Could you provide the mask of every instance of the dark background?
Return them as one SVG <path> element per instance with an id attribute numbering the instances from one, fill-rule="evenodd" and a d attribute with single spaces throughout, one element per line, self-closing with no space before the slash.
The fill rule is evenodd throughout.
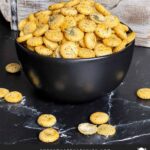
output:
<path id="1" fill-rule="evenodd" d="M 148 48 L 136 47 L 132 63 L 129 72 L 124 81 L 112 95 L 107 97 L 97 99 L 89 103 L 77 105 L 64 104 L 60 104 L 56 103 L 51 100 L 39 95 L 34 90 L 22 72 L 20 74 L 12 75 L 5 72 L 5 65 L 12 62 L 18 62 L 15 47 L 15 41 L 16 33 L 10 30 L 9 23 L 6 23 L 0 15 L 0 87 L 4 87 L 13 90 L 17 90 L 23 93 L 24 99 L 22 103 L 18 104 L 8 104 L 1 100 L 0 101 L 0 144 L 8 145 L 15 144 L 24 144 L 28 143 L 37 144 L 41 144 L 38 139 L 38 134 L 43 129 L 36 124 L 36 120 L 39 114 L 44 113 L 52 113 L 57 117 L 58 121 L 55 128 L 59 130 L 61 138 L 53 145 L 62 144 L 132 144 L 149 144 L 150 140 L 150 101 L 142 101 L 136 97 L 136 89 L 143 87 L 150 87 L 150 49 Z M 88 118 L 90 114 L 97 111 L 103 111 L 109 114 L 111 119 L 109 123 L 114 124 L 117 128 L 117 135 L 108 138 L 97 135 L 91 136 L 84 136 L 79 133 L 76 128 L 78 124 L 84 122 L 89 122 Z M 52 102 L 48 102 L 48 100 Z"/>

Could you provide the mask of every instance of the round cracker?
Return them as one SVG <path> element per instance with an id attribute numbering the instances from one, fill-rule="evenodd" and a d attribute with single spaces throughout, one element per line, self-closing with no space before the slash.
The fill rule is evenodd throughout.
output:
<path id="1" fill-rule="evenodd" d="M 48 56 L 52 55 L 53 52 L 51 52 L 53 51 L 48 48 L 42 45 L 39 46 L 35 47 L 35 52 L 39 54 L 39 55 Z"/>
<path id="2" fill-rule="evenodd" d="M 85 48 L 79 48 L 79 50 L 78 54 L 80 58 L 91 58 L 95 57 L 95 54 L 93 50 Z"/>
<path id="3" fill-rule="evenodd" d="M 17 73 L 21 71 L 21 65 L 17 63 L 9 63 L 11 64 L 7 64 L 5 68 L 5 70 L 9 73 Z"/>
<path id="4" fill-rule="evenodd" d="M 42 10 L 35 13 L 36 18 L 37 17 L 43 15 L 41 16 L 48 15 L 46 16 L 51 15 L 52 12 L 49 10 Z"/>
<path id="5" fill-rule="evenodd" d="M 45 37 L 49 40 L 55 42 L 59 42 L 63 39 L 63 35 L 61 31 L 59 30 L 49 30 L 45 33 Z"/>
<path id="6" fill-rule="evenodd" d="M 105 20 L 103 23 L 104 25 L 108 27 L 113 28 L 119 25 L 120 22 L 117 16 L 109 15 L 111 16 L 107 16 L 106 15 Z"/>
<path id="7" fill-rule="evenodd" d="M 27 19 L 24 19 L 20 21 L 18 25 L 18 28 L 21 32 L 28 21 Z"/>
<path id="8" fill-rule="evenodd" d="M 33 33 L 36 29 L 37 27 L 35 22 L 30 21 L 26 23 L 23 29 L 24 34 L 28 34 Z"/>
<path id="9" fill-rule="evenodd" d="M 99 43 L 95 46 L 95 50 L 94 48 L 96 56 L 98 57 L 112 54 L 112 48 L 105 45 L 101 43 Z"/>
<path id="10" fill-rule="evenodd" d="M 39 116 L 37 122 L 40 126 L 45 127 L 51 127 L 55 125 L 57 121 L 55 116 L 51 114 L 43 114 Z"/>
<path id="11" fill-rule="evenodd" d="M 80 29 L 84 32 L 94 32 L 96 28 L 96 25 L 94 21 L 88 19 L 84 19 L 80 21 L 78 25 Z"/>
<path id="12" fill-rule="evenodd" d="M 38 37 L 44 35 L 42 34 L 46 34 L 45 33 L 49 28 L 50 27 L 46 24 L 43 25 L 37 28 L 33 34 L 34 36 Z"/>
<path id="13" fill-rule="evenodd" d="M 42 45 L 43 43 L 42 37 L 33 37 L 27 40 L 27 45 L 28 45 L 33 47 Z"/>
<path id="14" fill-rule="evenodd" d="M 127 44 L 127 40 L 123 40 L 120 45 L 114 48 L 113 51 L 115 53 L 122 51 L 126 46 Z"/>
<path id="15" fill-rule="evenodd" d="M 77 26 L 76 25 L 76 19 L 75 21 L 74 17 L 70 16 L 66 16 L 62 25 L 61 26 L 61 30 L 64 31 L 68 29 L 69 28 Z"/>
<path id="16" fill-rule="evenodd" d="M 23 98 L 22 94 L 20 92 L 16 91 L 11 91 L 13 92 L 8 92 L 10 93 L 6 94 L 4 98 L 5 100 L 6 101 L 10 103 L 19 103 Z"/>
<path id="17" fill-rule="evenodd" d="M 102 24 L 100 25 L 98 25 L 95 31 L 96 35 L 100 37 L 101 38 L 108 38 L 112 35 L 112 31 L 111 28 L 108 27 Z"/>
<path id="18" fill-rule="evenodd" d="M 66 2 L 59 2 L 61 3 L 56 3 L 51 5 L 48 7 L 50 11 L 51 10 L 56 10 L 61 8 L 64 7 L 65 3 Z"/>
<path id="19" fill-rule="evenodd" d="M 49 25 L 51 29 L 56 29 L 61 27 L 61 26 L 64 22 L 64 16 L 60 14 L 56 15 L 54 15 L 50 16 L 49 21 Z"/>
<path id="20" fill-rule="evenodd" d="M 76 42 L 81 40 L 84 36 L 84 34 L 80 29 L 76 27 L 71 27 L 73 28 L 69 28 L 65 30 L 65 34 L 64 34 L 66 39 L 70 41 Z"/>
<path id="21" fill-rule="evenodd" d="M 79 4 L 78 6 L 77 4 L 77 9 L 79 13 L 86 15 L 89 15 L 93 13 L 94 12 L 94 8 L 92 6 L 83 4 Z"/>
<path id="22" fill-rule="evenodd" d="M 72 7 L 80 3 L 80 0 L 72 0 L 68 1 L 65 5 L 65 7 Z"/>
<path id="23" fill-rule="evenodd" d="M 104 6 L 99 3 L 95 3 L 95 7 L 97 10 L 99 12 L 105 16 L 108 16 L 112 14 L 104 7 Z"/>
<path id="24" fill-rule="evenodd" d="M 90 19 L 94 21 L 96 23 L 103 23 L 105 21 L 105 17 L 101 14 L 96 12 L 90 15 Z"/>
<path id="25" fill-rule="evenodd" d="M 86 33 L 85 36 L 84 40 L 85 42 L 86 47 L 90 49 L 94 49 L 97 42 L 97 41 L 96 37 L 94 33 Z"/>
<path id="26" fill-rule="evenodd" d="M 97 131 L 97 126 L 89 123 L 82 123 L 78 125 L 78 130 L 81 134 L 88 135 L 92 135 L 96 133 Z"/>
<path id="27" fill-rule="evenodd" d="M 20 43 L 24 42 L 33 37 L 33 35 L 31 34 L 26 34 L 28 35 L 23 35 L 17 38 L 17 42 Z"/>
<path id="28" fill-rule="evenodd" d="M 111 47 L 116 47 L 120 45 L 122 41 L 122 40 L 115 35 L 111 35 L 109 38 L 103 39 L 103 42 L 106 46 Z"/>
<path id="29" fill-rule="evenodd" d="M 127 38 L 127 33 L 121 29 L 117 27 L 115 27 L 114 30 L 117 36 L 123 40 L 126 40 Z"/>
<path id="30" fill-rule="evenodd" d="M 115 135 L 116 131 L 116 128 L 114 126 L 107 124 L 103 124 L 99 126 L 97 132 L 99 135 L 107 136 L 111 136 Z"/>
<path id="31" fill-rule="evenodd" d="M 5 88 L 0 88 L 0 98 L 4 98 L 9 92 L 9 90 Z"/>
<path id="32" fill-rule="evenodd" d="M 90 121 L 94 124 L 98 125 L 103 124 L 108 122 L 109 118 L 108 114 L 107 114 L 103 112 L 96 112 L 90 115 Z"/>
<path id="33" fill-rule="evenodd" d="M 145 100 L 150 100 L 150 88 L 142 88 L 138 90 L 137 91 L 137 96 L 142 99 Z"/>
<path id="34" fill-rule="evenodd" d="M 58 43 L 54 42 L 53 42 L 49 40 L 45 37 L 43 37 L 43 41 L 46 47 L 54 51 L 54 49 L 55 51 L 58 46 Z"/>
<path id="35" fill-rule="evenodd" d="M 136 37 L 136 33 L 134 32 L 132 32 L 128 34 L 127 37 L 127 42 L 128 44 L 133 41 Z"/>
<path id="36" fill-rule="evenodd" d="M 60 53 L 63 58 L 67 58 L 72 59 L 73 58 L 77 58 L 78 53 L 78 49 L 77 45 L 73 42 L 65 42 L 65 43 L 61 45 L 60 49 Z"/>
<path id="37" fill-rule="evenodd" d="M 77 10 L 75 8 L 71 7 L 67 8 L 63 8 L 61 9 L 61 13 L 65 16 L 76 16 L 77 14 Z"/>
<path id="38" fill-rule="evenodd" d="M 56 130 L 52 128 L 46 128 L 48 129 L 44 129 L 44 130 L 40 132 L 39 136 L 39 140 L 45 143 L 52 143 L 58 140 L 59 138 L 59 132 Z"/>

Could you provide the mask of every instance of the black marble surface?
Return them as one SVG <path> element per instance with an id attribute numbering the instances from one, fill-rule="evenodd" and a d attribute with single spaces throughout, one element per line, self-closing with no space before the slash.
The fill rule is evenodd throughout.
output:
<path id="1" fill-rule="evenodd" d="M 61 137 L 55 144 L 149 144 L 150 140 L 150 101 L 143 101 L 137 98 L 135 93 L 138 88 L 145 87 L 150 87 L 150 49 L 140 47 L 136 47 L 132 63 L 129 72 L 124 81 L 118 88 L 114 93 L 107 97 L 101 98 L 89 103 L 77 105 L 71 105 L 67 104 L 65 105 L 52 102 L 47 102 L 45 98 L 37 95 L 34 91 L 32 87 L 25 77 L 23 72 L 16 75 L 12 75 L 5 72 L 5 65 L 9 63 L 18 61 L 17 59 L 14 42 L 15 38 L 15 32 L 11 32 L 7 23 L 0 16 L 0 87 L 4 87 L 13 90 L 18 90 L 23 93 L 24 99 L 22 103 L 18 104 L 8 104 L 1 100 L 0 101 L 0 144 L 12 144 L 29 143 L 36 144 L 40 143 L 38 139 L 38 133 L 43 129 L 36 124 L 36 119 L 39 114 L 44 113 L 52 113 L 57 117 L 58 121 L 57 125 L 54 127 L 59 129 Z M 103 111 L 108 113 L 111 118 L 110 123 L 117 127 L 117 134 L 113 137 L 106 138 L 98 135 L 90 136 L 83 136 L 78 132 L 76 128 L 79 123 L 83 122 L 87 122 L 89 115 L 96 111 Z"/>

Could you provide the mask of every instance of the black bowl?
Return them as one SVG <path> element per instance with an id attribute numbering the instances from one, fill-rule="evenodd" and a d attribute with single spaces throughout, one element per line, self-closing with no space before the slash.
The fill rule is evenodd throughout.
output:
<path id="1" fill-rule="evenodd" d="M 129 68 L 131 62 L 134 49 L 134 41 L 128 45 L 123 51 L 114 54 L 96 58 L 84 59 L 71 59 L 53 58 L 42 56 L 30 51 L 26 48 L 20 44 L 16 42 L 17 53 L 22 65 L 24 72 L 35 88 L 46 93 L 55 100 L 58 100 L 62 102 L 70 102 L 68 103 L 76 102 L 80 102 L 92 100 L 105 95 L 109 93 L 115 89 L 122 82 L 126 75 Z"/>

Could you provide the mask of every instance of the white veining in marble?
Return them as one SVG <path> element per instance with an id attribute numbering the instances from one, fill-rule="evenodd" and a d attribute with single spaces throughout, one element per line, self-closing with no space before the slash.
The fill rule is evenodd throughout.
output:
<path id="1" fill-rule="evenodd" d="M 125 127 L 131 125 L 135 126 L 137 124 L 141 124 L 147 122 L 149 122 L 150 124 L 150 119 L 148 119 L 144 120 L 135 121 L 125 124 L 119 124 L 115 126 L 118 127 Z"/>
<path id="2" fill-rule="evenodd" d="M 60 129 L 60 134 L 66 133 L 72 130 L 75 130 L 76 128 L 77 127 L 72 127 L 65 130 L 63 129 Z"/>
<path id="3" fill-rule="evenodd" d="M 121 132 L 121 136 L 117 137 L 116 133 L 116 137 L 112 138 L 106 137 L 102 137 L 97 135 L 94 137 L 88 137 L 93 139 L 92 140 L 89 144 L 94 144 L 93 142 L 101 144 L 110 144 L 127 141 L 131 141 L 138 138 L 150 135 L 150 130 L 147 130 L 144 134 L 143 130 L 139 131 L 133 128 L 136 127 L 134 126 L 143 128 L 149 125 L 150 123 L 150 119 L 146 115 L 144 111 L 149 112 L 150 114 L 150 106 L 147 105 L 137 101 L 132 101 L 122 98 L 113 98 L 114 94 L 114 92 L 112 92 L 108 97 L 108 105 L 107 103 L 108 108 L 108 112 L 106 112 L 110 115 L 110 119 L 111 118 L 109 123 L 113 123 L 113 117 L 112 111 L 115 109 L 114 102 L 118 104 L 118 103 L 122 105 L 122 106 L 129 106 L 129 109 L 126 107 L 127 109 L 122 111 L 125 111 L 124 114 L 128 114 L 129 112 L 128 111 L 132 109 L 133 113 L 135 110 L 133 109 L 134 107 L 138 109 L 142 112 L 142 111 L 144 112 L 140 114 L 141 116 L 141 120 L 128 121 L 126 124 L 126 122 L 114 124 L 119 131 Z M 20 117 L 28 116 L 29 118 L 23 123 L 25 124 L 14 124 L 14 127 L 17 127 L 21 125 L 25 128 L 31 130 L 36 130 L 40 131 L 45 128 L 43 128 L 37 125 L 36 120 L 38 116 L 42 113 L 33 107 L 28 106 L 26 102 L 26 97 L 24 97 L 22 102 L 19 104 L 9 104 L 2 100 L 0 102 L 0 109 L 1 109 L 17 116 Z M 69 144 L 75 144 L 74 137 L 73 136 L 72 131 L 76 129 L 76 127 L 72 127 L 68 128 L 66 124 L 61 124 L 58 122 L 54 128 L 58 130 L 60 134 L 61 139 L 64 139 L 64 143 Z M 13 141 L 7 142 L 4 144 L 14 144 L 29 141 L 35 140 L 38 139 L 33 137 L 33 138 L 20 139 L 16 141 Z M 83 139 L 80 141 L 76 142 L 76 144 L 86 144 L 87 141 Z M 133 129 L 135 133 L 135 134 L 128 132 L 128 129 Z M 72 107 L 72 109 L 77 109 L 78 106 L 74 106 L 76 107 Z"/>
<path id="4" fill-rule="evenodd" d="M 25 105 L 26 103 L 26 98 L 24 95 L 22 102 L 18 104 L 12 104 L 6 103 L 6 102 L 2 100 L 1 103 L 0 108 L 4 110 L 5 111 L 7 111 L 11 113 L 12 114 L 14 114 L 18 116 L 37 116 L 42 112 L 40 112 L 36 109 L 30 106 Z"/>
<path id="5" fill-rule="evenodd" d="M 14 142 L 10 143 L 11 144 L 16 144 L 24 142 L 32 141 L 33 140 L 37 140 L 37 138 L 26 138 L 28 139 L 24 139 L 18 140 Z"/>
<path id="6" fill-rule="evenodd" d="M 150 133 L 146 133 L 148 134 L 142 134 L 138 135 L 125 138 L 124 139 L 114 140 L 102 143 L 103 144 L 110 144 L 120 142 L 132 140 L 143 137 L 144 136 L 149 136 L 150 134 Z"/>
<path id="7" fill-rule="evenodd" d="M 107 112 L 110 117 L 109 123 L 111 123 L 111 114 L 112 102 L 112 97 L 114 96 L 114 92 L 111 92 L 109 96 L 108 97 L 108 112 Z"/>

